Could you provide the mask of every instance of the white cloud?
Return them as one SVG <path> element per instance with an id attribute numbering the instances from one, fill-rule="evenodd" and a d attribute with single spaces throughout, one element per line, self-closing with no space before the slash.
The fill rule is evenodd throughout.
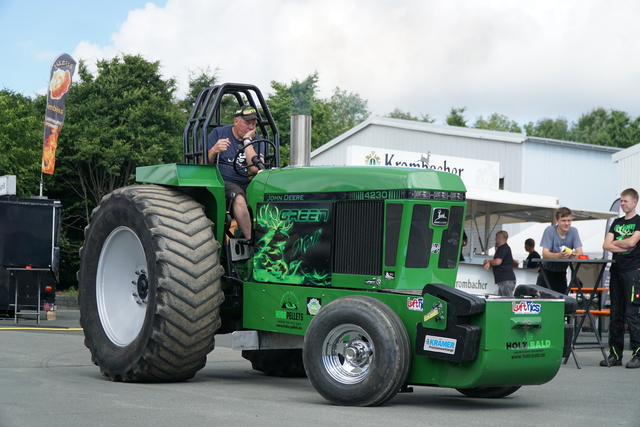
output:
<path id="1" fill-rule="evenodd" d="M 131 11 L 108 47 L 84 42 L 77 47 L 73 56 L 95 62 L 94 58 L 111 57 L 119 53 L 141 54 L 150 60 L 160 60 L 165 76 L 176 78 L 183 92 L 186 88 L 189 70 L 220 68 L 220 80 L 252 83 L 269 93 L 271 81 L 288 82 L 319 72 L 321 96 L 329 96 L 335 86 L 366 98 L 374 114 L 384 115 L 397 107 L 416 115 L 428 113 L 442 121 L 452 107 L 467 107 L 467 117 L 471 123 L 479 116 L 498 112 L 522 123 L 548 117 L 564 116 L 571 120 L 597 106 L 624 110 L 635 116 L 640 114 L 635 95 L 640 89 L 637 77 L 640 67 L 635 51 L 640 39 L 640 30 L 636 24 L 640 14 L 640 3 L 633 0 L 610 2 L 599 0 L 531 0 L 527 2 L 463 0 L 452 1 L 414 0 L 402 1 L 374 0 L 364 3 L 353 0 L 247 0 L 242 2 L 187 0 L 169 0 L 164 8 L 148 3 L 144 8 Z"/>

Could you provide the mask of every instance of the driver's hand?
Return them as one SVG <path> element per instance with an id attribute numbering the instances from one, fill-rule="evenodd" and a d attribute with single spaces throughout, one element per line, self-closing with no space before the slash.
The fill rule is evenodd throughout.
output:
<path id="1" fill-rule="evenodd" d="M 225 139 L 219 139 L 214 146 L 213 146 L 211 150 L 214 154 L 218 154 L 227 150 L 229 147 L 231 143 L 229 139 L 227 138 L 223 138 Z"/>
<path id="2" fill-rule="evenodd" d="M 255 135 L 256 131 L 256 130 L 254 127 L 253 129 L 248 131 L 243 137 L 242 139 L 248 138 L 253 139 Z"/>
<path id="3" fill-rule="evenodd" d="M 215 159 L 218 154 L 225 151 L 229 148 L 231 143 L 228 138 L 220 139 L 216 142 L 212 148 L 208 150 L 207 154 L 209 163 L 213 163 Z"/>

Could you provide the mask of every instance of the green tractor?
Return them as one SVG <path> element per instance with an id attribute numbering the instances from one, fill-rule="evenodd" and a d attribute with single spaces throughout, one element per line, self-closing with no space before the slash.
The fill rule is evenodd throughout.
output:
<path id="1" fill-rule="evenodd" d="M 223 84 L 201 91 L 184 131 L 184 163 L 139 167 L 135 178 L 141 184 L 119 189 L 105 196 L 93 212 L 80 253 L 79 300 L 86 345 L 103 375 L 115 381 L 140 382 L 186 381 L 205 366 L 207 354 L 214 349 L 216 334 L 233 333 L 232 344 L 254 367 L 268 375 L 307 376 L 315 389 L 327 400 L 337 405 L 376 406 L 415 385 L 452 387 L 471 397 L 504 397 L 525 385 L 543 384 L 554 377 L 569 349 L 571 329 L 564 324 L 565 314 L 576 308 L 562 295 L 534 285 L 519 285 L 515 297 L 476 296 L 454 288 L 466 210 L 465 187 L 458 175 L 430 170 L 384 167 L 279 167 L 279 134 L 261 92 L 253 85 Z M 207 134 L 222 121 L 225 102 L 249 104 L 259 111 L 257 127 L 265 165 L 246 188 L 253 235 L 250 242 L 234 231 L 218 166 L 207 163 Z"/>

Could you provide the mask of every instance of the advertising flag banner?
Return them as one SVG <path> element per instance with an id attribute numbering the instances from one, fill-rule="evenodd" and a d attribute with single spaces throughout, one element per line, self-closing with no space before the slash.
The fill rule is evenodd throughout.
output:
<path id="1" fill-rule="evenodd" d="M 47 102 L 45 118 L 43 147 L 42 158 L 42 173 L 53 174 L 55 166 L 55 160 L 58 137 L 64 122 L 65 116 L 65 101 L 72 79 L 76 66 L 75 60 L 69 54 L 60 54 L 54 61 L 51 69 L 50 78 L 47 96 Z"/>

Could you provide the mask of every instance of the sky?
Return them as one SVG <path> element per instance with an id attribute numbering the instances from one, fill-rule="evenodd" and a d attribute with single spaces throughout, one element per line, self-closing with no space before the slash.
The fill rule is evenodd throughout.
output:
<path id="1" fill-rule="evenodd" d="M 68 53 L 77 60 L 83 59 L 95 71 L 95 61 L 125 54 L 139 54 L 149 61 L 160 61 L 163 77 L 177 79 L 179 97 L 186 92 L 190 73 L 217 71 L 219 82 L 251 83 L 269 95 L 272 81 L 288 84 L 318 72 L 319 97 L 329 98 L 336 87 L 365 99 L 373 115 L 383 116 L 397 108 L 416 116 L 429 115 L 441 124 L 452 108 L 464 108 L 468 124 L 497 112 L 522 125 L 545 118 L 566 118 L 570 123 L 597 107 L 626 111 L 634 118 L 640 115 L 640 54 L 640 0 L 369 0 L 245 0 L 241 2 L 225 0 L 114 0 L 94 2 L 73 0 L 0 0 L 0 50 L 5 58 L 0 74 L 0 87 L 31 96 L 46 93 L 51 63 L 59 53 Z"/>

